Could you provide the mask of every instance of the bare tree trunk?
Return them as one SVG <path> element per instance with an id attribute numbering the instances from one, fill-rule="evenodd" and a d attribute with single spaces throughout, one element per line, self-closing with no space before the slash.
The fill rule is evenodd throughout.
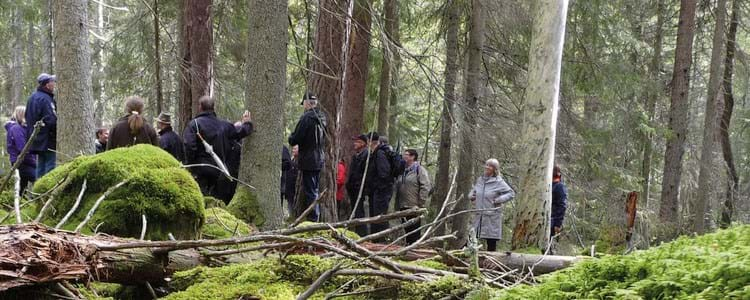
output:
<path id="1" fill-rule="evenodd" d="M 91 135 L 94 131 L 94 114 L 91 83 L 91 61 L 88 34 L 88 12 L 86 0 L 71 0 L 69 1 L 55 1 L 54 15 L 55 31 L 55 60 L 67 62 L 59 66 L 57 74 L 59 83 L 56 89 L 56 99 L 58 103 L 65 103 L 57 107 L 58 119 L 57 149 L 65 155 L 94 154 L 94 144 L 91 140 Z M 65 156 L 57 156 L 63 159 L 70 159 Z"/>
<path id="2" fill-rule="evenodd" d="M 446 25 L 446 66 L 444 72 L 445 77 L 443 107 L 441 117 L 441 129 L 440 146 L 438 150 L 438 168 L 435 181 L 435 191 L 430 202 L 430 214 L 433 218 L 439 211 L 448 195 L 450 180 L 450 173 L 452 137 L 451 137 L 453 125 L 453 107 L 456 100 L 456 80 L 459 69 L 458 59 L 459 53 L 458 39 L 460 6 L 455 0 L 448 2 L 446 17 L 444 21 Z M 437 229 L 434 235 L 439 236 L 444 234 L 444 228 L 442 227 Z"/>
<path id="3" fill-rule="evenodd" d="M 384 17 L 385 21 L 384 28 L 384 32 L 382 41 L 383 47 L 383 58 L 381 72 L 379 94 L 378 107 L 377 132 L 384 135 L 388 132 L 389 126 L 389 104 L 392 79 L 391 77 L 393 60 L 393 52 L 396 50 L 393 44 L 393 26 L 394 18 L 398 13 L 398 5 L 397 0 L 384 0 Z"/>
<path id="4" fill-rule="evenodd" d="M 97 128 L 101 128 L 103 125 L 104 103 L 104 82 L 103 53 L 102 54 L 103 47 L 103 43 L 100 39 L 96 38 L 94 44 L 94 51 L 92 56 L 93 66 L 92 74 L 93 92 L 93 100 L 95 103 L 94 123 Z M 104 36 L 104 6 L 102 2 L 97 3 L 97 28 L 96 30 L 99 36 Z"/>
<path id="5" fill-rule="evenodd" d="M 23 102 L 22 96 L 23 86 L 23 41 L 22 21 L 23 16 L 21 7 L 18 7 L 22 4 L 17 3 L 15 8 L 13 9 L 11 26 L 11 30 L 13 33 L 12 56 L 11 77 L 11 90 L 9 111 L 13 111 L 14 107 Z"/>
<path id="6" fill-rule="evenodd" d="M 354 153 L 350 140 L 351 137 L 360 134 L 364 127 L 364 106 L 365 100 L 366 84 L 368 77 L 368 58 L 371 38 L 372 6 L 371 0 L 356 0 L 354 4 L 353 22 L 351 29 L 347 63 L 347 75 L 343 93 L 344 104 L 341 108 L 341 116 L 339 132 L 337 144 L 340 157 L 346 160 L 348 165 L 349 161 Z"/>
<path id="7" fill-rule="evenodd" d="M 391 22 L 389 25 L 392 43 L 392 53 L 392 59 L 390 69 L 390 81 L 389 112 L 389 125 L 387 133 L 389 138 L 396 143 L 400 138 L 398 130 L 398 121 L 396 117 L 399 113 L 398 109 L 399 76 L 401 65 L 401 58 L 399 50 L 401 46 L 400 37 L 400 14 L 398 1 L 394 1 L 393 8 L 386 16 L 387 20 Z M 381 133 L 382 135 L 385 131 Z"/>
<path id="8" fill-rule="evenodd" d="M 646 100 L 646 112 L 650 127 L 654 127 L 654 121 L 656 104 L 662 93 L 663 88 L 661 79 L 659 78 L 662 62 L 663 34 L 664 14 L 664 0 L 657 0 L 657 25 L 654 40 L 654 55 L 651 62 L 650 71 L 651 80 L 654 85 Z M 653 148 L 652 134 L 646 133 L 644 137 L 642 168 L 641 170 L 642 180 L 642 198 L 644 207 L 648 207 L 651 185 L 651 175 Z"/>
<path id="9" fill-rule="evenodd" d="M 720 108 L 723 108 L 721 96 L 723 96 L 721 89 L 723 76 L 723 59 L 724 49 L 726 4 L 726 0 L 718 0 L 716 9 L 714 13 L 716 20 L 713 41 L 711 62 L 704 123 L 704 129 L 702 142 L 703 148 L 701 153 L 698 194 L 695 210 L 695 232 L 699 234 L 705 233 L 710 212 L 710 200 L 708 199 L 710 190 L 710 181 L 713 175 L 713 168 L 712 163 L 715 156 L 715 142 L 717 135 L 718 126 L 718 121 L 721 114 Z"/>
<path id="10" fill-rule="evenodd" d="M 52 0 L 47 0 L 44 5 L 41 17 L 42 23 L 40 36 L 42 48 L 42 58 L 43 62 L 42 71 L 50 74 L 54 74 L 53 61 L 54 61 L 53 56 L 54 55 L 53 48 L 53 32 L 52 9 Z"/>
<path id="11" fill-rule="evenodd" d="M 472 3 L 470 36 L 467 51 L 468 62 L 466 72 L 466 89 L 464 102 L 462 132 L 460 158 L 457 177 L 457 195 L 468 193 L 474 182 L 474 172 L 476 161 L 473 140 L 475 136 L 476 120 L 475 116 L 478 100 L 482 95 L 481 86 L 482 58 L 485 35 L 486 9 L 482 0 L 474 0 Z M 452 225 L 452 231 L 457 232 L 457 239 L 451 240 L 450 248 L 458 248 L 464 245 L 468 237 L 471 215 L 463 214 L 454 218 Z M 469 209 L 470 201 L 468 197 L 464 196 L 459 198 L 454 210 L 461 211 Z"/>
<path id="12" fill-rule="evenodd" d="M 164 108 L 163 97 L 163 92 L 161 75 L 161 61 L 160 38 L 159 11 L 158 0 L 153 0 L 153 12 L 154 34 L 154 55 L 155 63 L 154 61 L 156 88 L 156 109 L 157 115 L 162 112 Z"/>
<path id="13" fill-rule="evenodd" d="M 181 50 L 181 83 L 180 88 L 181 92 L 179 109 L 180 129 L 184 129 L 189 121 L 197 114 L 198 99 L 203 96 L 213 94 L 212 87 L 212 27 L 211 16 L 212 0 L 183 0 L 181 18 L 182 27 Z"/>
<path id="14" fill-rule="evenodd" d="M 324 168 L 321 172 L 321 190 L 326 189 L 330 190 L 321 201 L 321 219 L 325 221 L 337 220 L 337 209 L 335 197 L 335 177 L 337 170 L 338 153 L 335 138 L 339 133 L 338 125 L 336 121 L 340 115 L 340 106 L 342 95 L 342 83 L 345 76 L 346 57 L 347 23 L 349 2 L 345 0 L 321 0 L 318 18 L 317 33 L 315 39 L 315 58 L 312 63 L 312 71 L 309 86 L 310 90 L 317 94 L 321 108 L 327 114 L 329 122 L 326 131 L 326 160 Z"/>
<path id="15" fill-rule="evenodd" d="M 283 121 L 279 116 L 283 115 L 286 84 L 287 2 L 276 0 L 250 0 L 248 7 L 248 17 L 249 23 L 246 79 L 248 86 L 245 104 L 255 118 L 255 123 L 263 127 L 244 140 L 239 178 L 257 188 L 253 190 L 241 185 L 229 206 L 230 212 L 239 210 L 238 215 L 243 215 L 242 210 L 250 208 L 255 204 L 260 208 L 259 213 L 262 217 L 261 229 L 279 229 L 283 224 L 282 207 L 279 201 L 273 201 L 280 197 L 279 190 L 280 180 L 278 167 L 281 163 L 280 153 L 282 148 L 283 130 Z"/>
<path id="16" fill-rule="evenodd" d="M 523 112 L 522 146 L 520 164 L 522 172 L 516 209 L 515 224 L 512 241 L 512 249 L 531 247 L 537 247 L 544 249 L 548 241 L 551 204 L 552 169 L 554 164 L 556 130 L 560 84 L 560 74 L 568 0 L 543 0 L 538 2 L 534 13 L 528 77 L 529 81 L 526 90 Z"/>
<path id="17" fill-rule="evenodd" d="M 668 223 L 674 227 L 679 219 L 678 209 L 682 163 L 682 159 L 684 152 L 684 143 L 688 132 L 687 121 L 690 72 L 692 60 L 692 45 L 694 32 L 696 0 L 681 0 L 680 13 L 672 79 L 672 89 L 670 101 L 669 124 L 670 134 L 667 138 L 659 215 L 660 221 Z"/>
<path id="18" fill-rule="evenodd" d="M 740 7 L 740 1 L 734 0 L 732 6 L 732 10 L 730 24 L 727 36 L 726 47 L 725 66 L 723 79 L 724 95 L 724 107 L 722 113 L 720 125 L 719 136 L 722 148 L 723 158 L 727 166 L 728 179 L 727 183 L 726 198 L 722 207 L 721 213 L 720 226 L 724 228 L 728 227 L 731 223 L 732 216 L 734 211 L 734 205 L 739 185 L 739 179 L 734 161 L 731 144 L 729 137 L 729 129 L 734 107 L 733 82 L 734 59 L 736 46 L 736 38 L 739 21 Z"/>

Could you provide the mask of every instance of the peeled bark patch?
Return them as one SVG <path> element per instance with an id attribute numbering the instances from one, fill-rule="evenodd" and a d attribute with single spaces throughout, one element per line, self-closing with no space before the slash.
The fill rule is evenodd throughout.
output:
<path id="1" fill-rule="evenodd" d="M 99 231 L 117 236 L 139 238 L 142 227 L 142 215 L 146 216 L 148 224 L 145 238 L 151 240 L 166 240 L 170 232 L 178 239 L 193 239 L 197 237 L 204 220 L 204 202 L 199 187 L 190 174 L 169 153 L 150 145 L 139 145 L 131 147 L 116 149 L 92 156 L 83 156 L 57 168 L 42 178 L 35 184 L 34 192 L 43 193 L 51 189 L 64 179 L 69 178 L 69 184 L 60 187 L 60 193 L 52 200 L 51 207 L 44 215 L 42 222 L 51 226 L 56 225 L 70 209 L 73 205 L 85 178 L 87 182 L 87 189 L 79 207 L 63 227 L 67 229 L 75 228 L 84 218 L 96 201 L 106 190 L 120 182 L 128 180 L 126 184 L 114 191 L 104 199 L 83 231 L 90 232 L 99 225 Z"/>

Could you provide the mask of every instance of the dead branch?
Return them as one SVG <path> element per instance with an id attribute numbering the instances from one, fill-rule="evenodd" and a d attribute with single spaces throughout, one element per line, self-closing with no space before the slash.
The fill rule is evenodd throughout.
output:
<path id="1" fill-rule="evenodd" d="M 73 214 L 80 204 L 80 203 L 85 192 L 87 187 L 87 181 L 85 178 L 84 181 L 82 185 L 81 190 L 75 202 L 71 208 L 68 212 L 60 221 L 55 227 L 55 229 L 58 229 L 62 227 L 68 220 Z"/>
<path id="2" fill-rule="evenodd" d="M 336 275 L 347 276 L 376 276 L 393 279 L 408 281 L 415 281 L 420 282 L 427 280 L 425 278 L 413 275 L 405 274 L 401 274 L 385 271 L 380 270 L 360 269 L 343 269 L 336 272 Z"/>
<path id="3" fill-rule="evenodd" d="M 316 290 L 317 290 L 329 279 L 334 276 L 335 273 L 341 268 L 343 263 L 339 262 L 330 269 L 325 272 L 308 287 L 308 289 L 298 296 L 296 300 L 305 300 L 312 296 Z"/>
<path id="4" fill-rule="evenodd" d="M 45 202 L 34 221 L 36 222 L 40 222 L 44 215 L 44 214 L 57 195 L 69 185 L 73 178 L 70 176 L 66 176 L 66 177 L 62 183 L 55 187 L 53 187 L 53 191 L 50 194 L 49 199 Z"/>
<path id="5" fill-rule="evenodd" d="M 83 221 L 78 225 L 74 231 L 75 233 L 80 232 L 80 231 L 83 227 L 91 218 L 98 207 L 105 198 L 115 190 L 123 185 L 128 182 L 127 178 L 126 180 L 122 181 L 114 186 L 105 191 L 96 201 L 93 206 L 89 211 Z"/>
<path id="6" fill-rule="evenodd" d="M 22 149 L 17 158 L 15 163 L 11 167 L 6 176 L 5 176 L 0 184 L 0 190 L 4 190 L 6 185 L 10 178 L 21 165 L 25 157 L 28 153 L 31 145 L 38 134 L 41 128 L 46 125 L 40 120 L 35 123 L 33 127 L 34 128 L 27 142 Z"/>

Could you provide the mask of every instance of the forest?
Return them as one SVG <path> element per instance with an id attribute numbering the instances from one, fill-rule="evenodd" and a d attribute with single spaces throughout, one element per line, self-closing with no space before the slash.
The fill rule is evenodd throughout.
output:
<path id="1" fill-rule="evenodd" d="M 741 0 L 316 0 L 0 0 L 0 92 L 0 142 L 0 298 L 62 299 L 750 299 L 750 179 L 750 69 L 749 3 Z M 174 130 L 180 155 L 165 147 L 166 132 Z M 205 115 L 223 126 L 215 141 Z M 314 110 L 314 135 L 300 129 Z M 314 140 L 316 155 L 308 156 L 307 136 Z"/>

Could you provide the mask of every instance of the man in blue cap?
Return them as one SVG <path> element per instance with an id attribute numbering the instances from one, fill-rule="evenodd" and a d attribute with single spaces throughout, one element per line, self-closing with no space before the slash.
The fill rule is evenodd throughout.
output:
<path id="1" fill-rule="evenodd" d="M 37 77 L 38 86 L 36 90 L 30 97 L 27 103 L 26 108 L 25 116 L 28 126 L 27 125 L 28 135 L 30 136 L 37 121 L 43 121 L 44 125 L 40 130 L 38 134 L 31 144 L 30 152 L 37 155 L 36 178 L 40 178 L 55 167 L 56 155 L 56 129 L 57 125 L 56 104 L 54 97 L 54 91 L 56 83 L 56 76 L 43 73 Z"/>
<path id="2" fill-rule="evenodd" d="M 303 97 L 302 101 L 305 111 L 298 121 L 294 131 L 290 136 L 288 140 L 290 146 L 299 145 L 299 168 L 302 174 L 302 185 L 306 203 L 305 207 L 311 205 L 319 196 L 319 186 L 320 172 L 324 166 L 325 158 L 325 143 L 327 122 L 325 114 L 318 107 L 318 101 L 316 96 L 308 91 Z M 317 206 L 314 211 L 307 216 L 308 220 L 315 221 L 319 221 L 319 209 Z"/>

